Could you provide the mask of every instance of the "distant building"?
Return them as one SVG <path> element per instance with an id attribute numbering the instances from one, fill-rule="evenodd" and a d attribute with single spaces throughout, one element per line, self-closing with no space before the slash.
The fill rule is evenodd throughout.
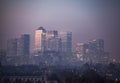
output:
<path id="1" fill-rule="evenodd" d="M 88 45 L 83 43 L 77 43 L 76 47 L 76 51 L 77 59 L 80 59 L 78 60 L 83 61 L 86 57 L 86 56 L 88 49 Z"/>
<path id="2" fill-rule="evenodd" d="M 28 63 L 28 58 L 30 51 L 30 35 L 28 34 L 23 34 L 21 35 L 17 38 L 9 39 L 7 42 L 7 49 L 6 53 L 7 51 L 7 57 L 6 55 L 4 62 L 5 60 L 4 65 L 15 65 Z"/>
<path id="3" fill-rule="evenodd" d="M 35 29 L 35 51 L 38 52 L 44 51 L 46 48 L 46 31 L 43 27 L 39 27 L 36 31 Z"/>
<path id="4" fill-rule="evenodd" d="M 59 35 L 61 39 L 61 46 L 60 49 L 61 47 L 61 52 L 69 54 L 71 54 L 72 50 L 72 32 L 60 32 Z"/>
<path id="5" fill-rule="evenodd" d="M 94 63 L 101 63 L 106 62 L 107 58 L 103 58 L 106 57 L 106 54 L 104 50 L 104 40 L 102 39 L 95 39 L 91 41 L 90 41 L 88 45 L 89 50 L 88 53 L 87 59 L 88 61 L 92 61 Z"/>
<path id="6" fill-rule="evenodd" d="M 10 38 L 7 42 L 7 56 L 16 56 L 17 54 L 17 39 L 15 38 L 11 39 Z"/>
<path id="7" fill-rule="evenodd" d="M 46 39 L 58 37 L 58 31 L 52 30 L 54 31 L 46 31 Z"/>
<path id="8" fill-rule="evenodd" d="M 24 34 L 22 35 L 18 38 L 17 47 L 17 56 L 28 56 L 30 51 L 30 35 L 28 34 Z"/>
<path id="9" fill-rule="evenodd" d="M 104 52 L 104 40 L 102 39 L 95 39 L 91 41 L 90 40 L 89 45 L 90 53 L 93 54 L 100 54 Z"/>
<path id="10" fill-rule="evenodd" d="M 60 49 L 60 38 L 58 36 L 58 31 L 47 31 L 46 34 L 46 50 L 49 51 L 59 51 Z"/>
<path id="11" fill-rule="evenodd" d="M 75 53 L 77 57 L 77 59 L 79 59 L 81 61 L 87 62 L 100 63 L 107 63 L 109 59 L 109 53 L 104 51 L 104 40 L 102 39 L 95 39 L 91 41 L 87 44 L 81 43 L 77 43 L 76 48 L 76 52 Z"/>

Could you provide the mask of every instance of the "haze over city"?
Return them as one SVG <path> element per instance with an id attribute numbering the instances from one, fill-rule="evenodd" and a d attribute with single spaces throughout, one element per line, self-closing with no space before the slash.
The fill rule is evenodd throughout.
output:
<path id="1" fill-rule="evenodd" d="M 30 0 L 31 1 L 25 0 L 27 1 L 23 0 L 18 1 L 14 0 L 9 1 L 7 0 L 2 0 L 4 1 L 0 1 L 0 23 L 1 21 L 0 28 L 0 48 L 5 48 L 6 46 L 6 40 L 10 38 L 19 36 L 21 34 L 25 33 L 29 33 L 31 37 L 31 49 L 33 49 L 34 45 L 34 32 L 38 27 L 42 26 L 48 30 L 70 31 L 73 33 L 73 45 L 74 45 L 78 42 L 83 42 L 85 43 L 92 39 L 101 38 L 105 40 L 105 49 L 111 53 L 109 54 L 118 59 L 120 59 L 120 50 L 119 52 L 120 46 L 120 36 L 119 38 L 120 32 L 120 22 L 120 1 L 118 0 L 98 0 L 100 1 L 94 0 L 89 0 L 91 1 L 83 0 L 38 0 L 34 1 Z"/>

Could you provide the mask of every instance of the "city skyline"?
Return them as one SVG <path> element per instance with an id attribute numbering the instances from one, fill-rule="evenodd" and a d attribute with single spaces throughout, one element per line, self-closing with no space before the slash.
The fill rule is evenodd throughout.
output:
<path id="1" fill-rule="evenodd" d="M 55 65 L 59 64 L 64 65 L 68 63 L 74 64 L 75 62 L 86 63 L 99 63 L 106 64 L 112 62 L 120 62 L 114 59 L 110 56 L 108 51 L 104 50 L 104 45 L 105 47 L 104 40 L 102 39 L 94 39 L 90 41 L 87 43 L 80 43 L 79 41 L 75 47 L 74 51 L 72 51 L 72 32 L 62 32 L 51 30 L 51 31 L 44 29 L 46 28 L 40 27 L 39 28 L 35 30 L 35 41 L 34 46 L 35 44 L 34 50 L 31 51 L 33 52 L 29 52 L 30 46 L 30 35 L 28 34 L 23 34 L 21 35 L 17 38 L 12 38 L 8 40 L 7 44 L 7 48 L 6 55 L 3 56 L 6 56 L 5 60 L 2 61 L 3 64 L 9 65 L 13 65 L 30 64 L 39 64 L 42 62 L 43 64 L 50 65 Z M 63 60 L 63 63 L 62 63 L 58 61 Z M 17 62 L 17 58 L 20 58 L 19 62 L 18 60 Z M 78 65 L 77 63 L 76 66 Z M 25 62 L 24 60 L 25 58 Z"/>
<path id="2" fill-rule="evenodd" d="M 116 0 L 116 1 L 111 0 L 109 1 L 94 1 L 96 0 L 88 1 L 81 1 L 76 0 L 72 1 L 61 1 L 56 0 L 48 1 L 49 0 L 43 1 L 44 0 L 36 1 L 16 1 L 12 0 L 14 1 L 1 1 L 1 10 L 0 8 L 1 14 L 0 12 L 1 22 L 0 39 L 2 39 L 1 43 L 2 42 L 0 47 L 4 47 L 3 45 L 5 40 L 9 39 L 7 38 L 15 37 L 20 34 L 27 33 L 31 34 L 31 40 L 35 39 L 34 38 L 34 30 L 40 26 L 42 26 L 46 28 L 47 29 L 58 30 L 62 31 L 63 30 L 68 31 L 72 31 L 73 35 L 73 45 L 77 43 L 78 42 L 86 42 L 92 39 L 101 38 L 103 38 L 105 41 L 105 49 L 107 49 L 114 58 L 115 55 L 115 57 L 120 59 L 120 55 L 119 48 L 120 50 L 119 44 L 120 40 L 119 35 L 119 31 L 120 23 L 119 25 L 120 18 L 119 20 L 120 8 L 120 1 Z"/>

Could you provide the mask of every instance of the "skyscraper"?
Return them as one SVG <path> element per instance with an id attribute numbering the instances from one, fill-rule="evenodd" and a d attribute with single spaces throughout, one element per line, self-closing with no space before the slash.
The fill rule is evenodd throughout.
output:
<path id="1" fill-rule="evenodd" d="M 71 54 L 72 50 L 72 32 L 60 32 L 59 35 L 61 39 L 61 51 L 68 54 Z"/>
<path id="2" fill-rule="evenodd" d="M 46 31 L 46 39 L 58 37 L 58 31 L 52 30 L 54 31 L 48 31 L 50 30 Z"/>
<path id="3" fill-rule="evenodd" d="M 46 50 L 49 51 L 59 51 L 60 45 L 60 38 L 58 36 L 58 31 L 47 31 L 46 34 Z"/>
<path id="4" fill-rule="evenodd" d="M 35 52 L 40 52 L 45 50 L 46 48 L 46 31 L 43 27 L 39 27 L 36 31 L 35 29 Z"/>
<path id="5" fill-rule="evenodd" d="M 108 53 L 104 51 L 104 40 L 102 39 L 95 39 L 91 41 L 90 41 L 88 45 L 89 50 L 88 53 L 88 59 L 92 61 L 92 62 L 99 63 L 106 63 L 108 60 L 109 54 Z"/>
<path id="6" fill-rule="evenodd" d="M 108 61 L 109 53 L 104 51 L 104 40 L 102 39 L 95 39 L 91 41 L 87 44 L 81 43 L 77 43 L 76 50 L 76 55 L 78 59 L 82 61 L 83 60 L 85 62 L 91 62 L 95 63 L 93 62 L 98 63 L 106 63 Z"/>
<path id="7" fill-rule="evenodd" d="M 18 37 L 17 48 L 17 55 L 20 56 L 28 56 L 29 55 L 30 47 L 30 35 L 28 34 L 22 34 L 24 35 L 20 35 L 19 39 Z"/>
<path id="8" fill-rule="evenodd" d="M 88 45 L 83 43 L 77 43 L 76 48 L 76 52 L 77 58 L 78 60 L 83 61 L 84 59 L 84 62 L 86 58 L 86 54 L 88 49 Z"/>
<path id="9" fill-rule="evenodd" d="M 92 55 L 96 55 L 97 54 L 98 55 L 99 53 L 99 55 L 104 52 L 104 40 L 102 39 L 95 39 L 91 41 L 90 40 L 89 45 L 90 52 Z"/>
<path id="10" fill-rule="evenodd" d="M 17 54 L 17 39 L 15 38 L 11 38 L 13 39 L 9 39 L 7 42 L 7 55 L 10 56 L 16 56 Z"/>

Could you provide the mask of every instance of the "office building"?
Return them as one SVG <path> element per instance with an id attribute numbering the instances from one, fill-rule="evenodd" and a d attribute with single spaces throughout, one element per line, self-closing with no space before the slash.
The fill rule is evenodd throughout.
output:
<path id="1" fill-rule="evenodd" d="M 102 39 L 95 39 L 89 42 L 89 44 L 90 54 L 93 55 L 103 55 L 104 51 L 104 40 Z"/>
<path id="2" fill-rule="evenodd" d="M 77 58 L 77 59 L 81 61 L 85 61 L 86 59 L 86 57 L 88 49 L 88 45 L 83 43 L 77 43 L 76 48 L 76 52 L 75 50 Z"/>
<path id="3" fill-rule="evenodd" d="M 60 49 L 60 38 L 58 36 L 58 31 L 47 31 L 46 34 L 46 50 L 49 51 L 54 51 L 58 52 Z"/>
<path id="4" fill-rule="evenodd" d="M 35 52 L 41 52 L 45 51 L 46 47 L 46 31 L 43 27 L 39 27 L 36 31 L 35 29 Z"/>
<path id="5" fill-rule="evenodd" d="M 28 56 L 30 51 L 30 35 L 28 34 L 22 34 L 24 35 L 20 35 L 19 39 L 18 37 L 17 48 L 17 56 Z"/>
<path id="6" fill-rule="evenodd" d="M 69 54 L 71 54 L 72 50 L 72 32 L 60 32 L 59 35 L 61 39 L 61 44 L 60 47 L 61 45 L 60 49 L 61 47 L 61 52 Z"/>
<path id="7" fill-rule="evenodd" d="M 11 39 L 10 38 L 7 42 L 7 56 L 16 56 L 17 54 L 17 39 L 15 38 Z"/>

